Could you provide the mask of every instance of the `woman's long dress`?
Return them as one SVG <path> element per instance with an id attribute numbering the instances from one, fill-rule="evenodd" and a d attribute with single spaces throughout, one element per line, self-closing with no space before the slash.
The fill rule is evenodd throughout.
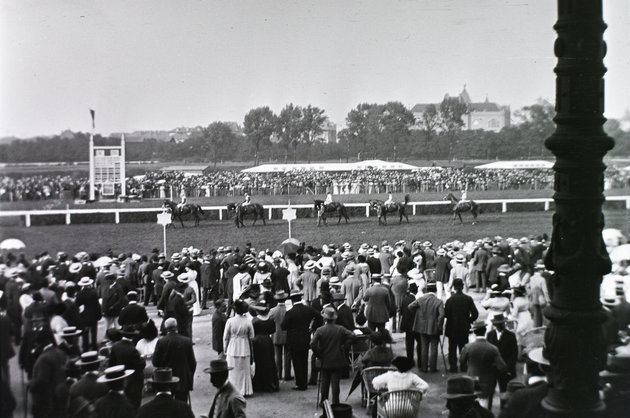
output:
<path id="1" fill-rule="evenodd" d="M 254 331 L 251 320 L 245 315 L 237 315 L 228 319 L 225 326 L 224 335 L 224 347 L 226 347 L 226 359 L 229 367 L 234 367 L 229 372 L 229 380 L 242 395 L 247 396 L 253 393 L 250 363 L 251 354 L 250 349 L 250 339 L 254 339 Z"/>
<path id="2" fill-rule="evenodd" d="M 522 341 L 523 336 L 530 330 L 533 329 L 534 325 L 531 315 L 529 311 L 529 300 L 525 297 L 520 296 L 513 299 L 512 317 L 517 320 L 517 327 L 515 333 L 519 341 Z"/>
<path id="3" fill-rule="evenodd" d="M 279 390 L 279 383 L 274 354 L 274 346 L 270 335 L 275 332 L 275 323 L 273 319 L 261 319 L 256 317 L 252 320 L 255 336 L 253 340 L 253 347 L 255 367 L 255 375 L 253 379 L 253 387 L 255 392 L 274 392 Z"/>
<path id="4" fill-rule="evenodd" d="M 201 314 L 202 310 L 201 310 L 199 286 L 196 280 L 192 280 L 188 285 L 194 290 L 196 298 L 196 300 L 193 305 L 193 316 L 197 316 Z"/>

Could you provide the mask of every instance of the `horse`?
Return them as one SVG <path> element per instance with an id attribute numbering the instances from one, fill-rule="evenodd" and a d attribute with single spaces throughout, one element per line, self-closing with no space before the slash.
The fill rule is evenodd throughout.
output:
<path id="1" fill-rule="evenodd" d="M 475 223 L 474 221 L 477 217 L 481 210 L 478 204 L 473 200 L 461 202 L 460 200 L 455 197 L 453 193 L 449 193 L 443 200 L 448 200 L 451 202 L 453 214 L 453 220 L 455 220 L 458 216 L 461 224 L 463 222 L 461 214 L 463 212 L 471 212 L 473 219 L 473 224 Z"/>
<path id="2" fill-rule="evenodd" d="M 317 225 L 320 226 L 320 223 L 323 219 L 325 225 L 327 226 L 326 217 L 326 213 L 337 213 L 338 217 L 338 221 L 337 225 L 339 225 L 343 217 L 347 224 L 349 219 L 346 208 L 342 203 L 336 202 L 332 202 L 328 204 L 324 204 L 324 201 L 317 199 L 314 202 L 314 210 L 318 216 L 318 221 Z"/>
<path id="3" fill-rule="evenodd" d="M 169 208 L 171 213 L 171 218 L 173 221 L 176 217 L 180 222 L 183 229 L 185 226 L 181 217 L 189 214 L 193 216 L 195 220 L 195 226 L 198 226 L 200 222 L 200 215 L 205 214 L 200 205 L 192 203 L 186 203 L 180 208 L 177 203 L 167 199 L 165 199 L 163 203 L 163 208 Z M 172 224 L 174 227 L 176 225 Z"/>
<path id="4" fill-rule="evenodd" d="M 408 224 L 409 222 L 408 217 L 406 213 L 406 207 L 409 201 L 409 195 L 407 194 L 404 198 L 404 202 L 393 203 L 386 206 L 384 201 L 380 200 L 369 200 L 370 207 L 376 210 L 379 224 L 387 225 L 387 213 L 399 213 L 399 224 L 401 224 L 404 216 Z"/>
<path id="5" fill-rule="evenodd" d="M 235 224 L 237 228 L 244 227 L 243 218 L 248 215 L 254 215 L 254 220 L 251 226 L 255 226 L 256 221 L 260 218 L 265 226 L 266 224 L 264 214 L 264 210 L 263 206 L 257 203 L 252 203 L 248 205 L 242 205 L 242 203 L 231 203 L 227 205 L 227 209 L 228 213 L 235 212 Z"/>

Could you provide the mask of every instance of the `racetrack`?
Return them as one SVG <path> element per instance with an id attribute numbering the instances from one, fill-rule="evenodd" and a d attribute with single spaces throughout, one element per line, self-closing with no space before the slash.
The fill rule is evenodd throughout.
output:
<path id="1" fill-rule="evenodd" d="M 325 243 L 337 243 L 349 242 L 355 245 L 365 242 L 375 244 L 387 239 L 391 244 L 399 239 L 412 240 L 430 240 L 437 244 L 457 239 L 464 241 L 495 235 L 518 237 L 545 234 L 551 235 L 552 211 L 538 212 L 483 213 L 472 226 L 470 214 L 464 214 L 464 225 L 452 221 L 450 216 L 442 215 L 410 216 L 410 223 L 398 225 L 397 219 L 391 220 L 388 226 L 379 226 L 375 217 L 354 217 L 346 224 L 317 227 L 315 219 L 298 219 L 292 223 L 293 237 L 305 241 L 307 245 L 320 246 Z M 82 250 L 101 253 L 111 248 L 115 254 L 124 251 L 147 253 L 154 247 L 162 249 L 162 227 L 154 223 L 127 223 L 123 224 L 85 224 L 38 226 L 27 228 L 15 226 L 3 227 L 0 231 L 0 239 L 19 238 L 27 244 L 26 253 L 31 254 L 46 250 L 52 253 L 63 250 L 73 254 Z M 191 245 L 205 250 L 227 245 L 243 247 L 249 241 L 257 249 L 275 249 L 281 241 L 288 237 L 288 226 L 286 221 L 278 220 L 267 221 L 267 226 L 259 225 L 250 228 L 251 220 L 246 220 L 246 228 L 237 229 L 231 221 L 214 221 L 204 220 L 199 227 L 169 228 L 167 234 L 167 249 L 169 253 Z M 606 227 L 618 228 L 628 234 L 630 230 L 630 210 L 605 210 Z"/>

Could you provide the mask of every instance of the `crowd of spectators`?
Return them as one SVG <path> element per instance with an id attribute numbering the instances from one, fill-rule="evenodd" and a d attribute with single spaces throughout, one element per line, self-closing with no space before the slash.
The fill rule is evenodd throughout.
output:
<path id="1" fill-rule="evenodd" d="M 145 198 L 163 198 L 180 195 L 182 189 L 189 197 L 208 197 L 249 194 L 257 195 L 338 194 L 361 194 L 431 192 L 442 192 L 446 190 L 495 190 L 518 189 L 549 189 L 553 187 L 553 169 L 530 169 L 478 170 L 470 169 L 433 167 L 413 172 L 370 170 L 343 172 L 330 172 L 297 170 L 284 173 L 270 173 L 258 174 L 235 171 L 216 171 L 198 175 L 189 175 L 182 172 L 169 172 L 155 171 L 127 179 L 127 193 Z M 70 198 L 87 198 L 88 179 L 65 176 L 39 176 L 17 178 L 0 177 L 0 201 L 60 199 L 64 193 Z M 630 183 L 630 173 L 609 167 L 606 172 L 606 188 L 628 187 Z"/>

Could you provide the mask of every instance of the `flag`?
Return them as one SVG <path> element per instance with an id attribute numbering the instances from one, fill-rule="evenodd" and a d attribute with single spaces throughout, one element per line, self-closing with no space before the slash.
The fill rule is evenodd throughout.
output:
<path id="1" fill-rule="evenodd" d="M 95 129 L 95 110 L 91 109 L 89 109 L 92 120 L 92 128 Z"/>

